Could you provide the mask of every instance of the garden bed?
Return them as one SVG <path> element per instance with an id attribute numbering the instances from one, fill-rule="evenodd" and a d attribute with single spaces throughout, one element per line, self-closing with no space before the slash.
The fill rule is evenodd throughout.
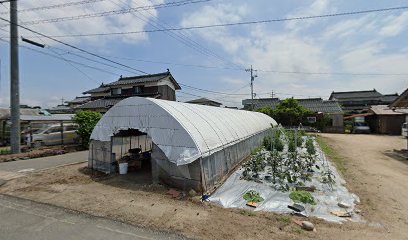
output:
<path id="1" fill-rule="evenodd" d="M 299 215 L 312 216 L 335 222 L 342 222 L 347 220 L 356 221 L 361 221 L 360 216 L 355 213 L 355 206 L 359 202 L 359 198 L 347 190 L 344 180 L 319 147 L 314 137 L 305 136 L 299 131 L 284 131 L 280 129 L 273 129 L 270 137 L 265 139 L 263 148 L 252 154 L 251 159 L 229 177 L 223 185 L 210 197 L 210 201 L 228 208 L 240 208 L 249 209 L 253 208 L 243 196 L 252 190 L 259 194 L 260 199 L 254 211 L 265 211 L 290 214 L 295 212 Z M 297 212 L 287 207 L 296 203 L 305 210 Z M 337 215 L 345 215 L 340 217 Z"/>

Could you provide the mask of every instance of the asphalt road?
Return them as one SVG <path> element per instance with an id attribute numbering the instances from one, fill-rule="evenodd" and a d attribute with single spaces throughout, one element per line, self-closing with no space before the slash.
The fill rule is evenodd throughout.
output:
<path id="1" fill-rule="evenodd" d="M 9 162 L 0 163 L 0 171 L 17 172 L 27 170 L 31 170 L 32 171 L 45 169 L 59 166 L 63 165 L 70 164 L 87 161 L 88 157 L 88 151 L 78 151 L 80 152 L 67 153 L 67 154 L 38 158 L 25 160 L 21 160 Z"/>
<path id="2" fill-rule="evenodd" d="M 80 239 L 88 240 L 95 239 L 110 239 L 121 240 L 134 239 L 138 240 L 161 239 L 184 239 L 177 235 L 168 233 L 158 232 L 126 224 L 103 218 L 95 217 L 81 213 L 74 212 L 64 209 L 31 201 L 0 194 L 0 238 L 3 240 L 24 240 L 26 239 L 33 240 L 62 239 L 67 240 L 71 239 L 75 240 Z"/>

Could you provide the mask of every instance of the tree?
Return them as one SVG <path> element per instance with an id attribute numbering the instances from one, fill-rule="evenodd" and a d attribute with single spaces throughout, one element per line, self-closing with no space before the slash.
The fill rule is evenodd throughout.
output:
<path id="1" fill-rule="evenodd" d="M 264 108 L 259 108 L 255 111 L 266 114 L 267 115 L 271 116 L 271 112 L 273 111 L 272 108 L 268 107 L 262 107 Z"/>
<path id="2" fill-rule="evenodd" d="M 81 142 L 82 146 L 88 149 L 89 147 L 89 140 L 92 132 L 94 128 L 102 116 L 101 114 L 97 112 L 87 111 L 81 111 L 77 113 L 76 113 L 74 117 L 73 118 L 74 122 L 78 124 L 79 126 L 77 132 L 81 140 Z"/>
<path id="3" fill-rule="evenodd" d="M 313 113 L 309 110 L 299 105 L 298 101 L 292 98 L 288 98 L 280 102 L 275 109 L 271 111 L 270 116 L 274 118 L 275 120 L 283 125 L 289 126 L 293 126 L 298 125 L 301 123 L 306 123 L 306 117 L 312 114 Z"/>

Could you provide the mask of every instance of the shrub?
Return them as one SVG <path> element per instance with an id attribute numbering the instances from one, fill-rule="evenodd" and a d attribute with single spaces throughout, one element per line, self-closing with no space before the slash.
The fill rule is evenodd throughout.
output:
<path id="1" fill-rule="evenodd" d="M 296 151 L 296 147 L 295 142 L 293 139 L 289 139 L 288 148 L 288 152 L 294 152 Z"/>
<path id="2" fill-rule="evenodd" d="M 256 202 L 254 203 L 262 202 L 264 200 L 260 195 L 259 193 L 254 190 L 249 190 L 251 191 L 246 192 L 243 197 L 247 202 Z"/>
<path id="3" fill-rule="evenodd" d="M 311 194 L 310 192 L 302 191 L 293 191 L 295 192 L 291 192 L 289 196 L 295 203 L 299 203 L 300 202 L 306 204 L 316 205 L 315 199 L 314 198 Z"/>
<path id="4" fill-rule="evenodd" d="M 313 140 L 312 138 L 308 138 L 306 142 L 306 148 L 309 155 L 315 155 L 316 153 L 316 151 L 314 145 Z"/>
<path id="5" fill-rule="evenodd" d="M 76 113 L 74 117 L 73 118 L 74 122 L 78 124 L 79 126 L 77 132 L 81 140 L 81 145 L 86 148 L 88 149 L 89 147 L 89 140 L 92 132 L 94 128 L 102 116 L 101 114 L 97 112 L 87 111 L 81 111 L 77 113 Z"/>
<path id="6" fill-rule="evenodd" d="M 283 151 L 284 147 L 284 145 L 281 139 L 279 138 L 281 137 L 275 137 L 274 142 L 274 149 L 278 151 L 279 152 Z"/>

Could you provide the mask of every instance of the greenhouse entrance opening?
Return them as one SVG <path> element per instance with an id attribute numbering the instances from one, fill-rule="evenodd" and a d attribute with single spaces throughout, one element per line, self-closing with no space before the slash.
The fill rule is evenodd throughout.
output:
<path id="1" fill-rule="evenodd" d="M 142 132 L 137 129 L 129 129 L 125 130 L 121 130 L 116 134 L 112 138 L 112 159 L 118 170 L 119 170 L 119 164 L 123 163 L 127 163 L 128 167 L 128 173 L 125 175 L 138 183 L 148 184 L 152 183 L 152 167 L 151 160 L 152 146 L 152 142 L 151 138 L 146 133 Z"/>

